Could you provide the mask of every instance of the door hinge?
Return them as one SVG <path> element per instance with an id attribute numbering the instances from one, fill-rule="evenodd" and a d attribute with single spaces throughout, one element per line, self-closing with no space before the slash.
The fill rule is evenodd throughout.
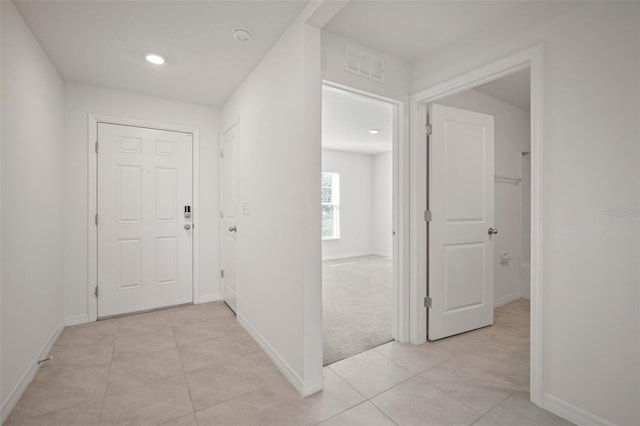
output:
<path id="1" fill-rule="evenodd" d="M 432 133 L 432 126 L 429 124 L 428 124 L 424 126 L 424 129 L 425 135 L 430 136 Z"/>
<path id="2" fill-rule="evenodd" d="M 97 154 L 99 150 L 99 145 L 97 141 L 95 143 L 95 153 Z"/>
<path id="3" fill-rule="evenodd" d="M 220 273 L 221 278 L 224 278 L 224 270 L 221 270 Z"/>
<path id="4" fill-rule="evenodd" d="M 97 225 L 98 227 L 98 215 L 96 212 L 94 219 L 96 227 Z"/>
<path id="5" fill-rule="evenodd" d="M 432 221 L 432 214 L 430 210 L 426 210 L 425 212 L 424 210 L 424 220 L 425 222 L 429 222 Z"/>
<path id="6" fill-rule="evenodd" d="M 432 298 L 430 297 L 425 297 L 424 300 L 424 306 L 427 308 L 432 308 Z"/>
<path id="7" fill-rule="evenodd" d="M 220 157 L 223 158 L 224 158 L 224 150 L 221 149 L 220 152 Z"/>
<path id="8" fill-rule="evenodd" d="M 220 213 L 220 217 L 223 218 L 224 218 L 224 212 L 221 208 Z"/>
<path id="9" fill-rule="evenodd" d="M 94 293 L 96 298 L 98 298 L 99 293 L 98 286 L 97 284 L 95 287 Z"/>

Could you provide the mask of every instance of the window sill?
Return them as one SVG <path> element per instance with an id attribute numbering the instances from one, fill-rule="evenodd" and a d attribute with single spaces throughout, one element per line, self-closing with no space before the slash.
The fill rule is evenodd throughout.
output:
<path id="1" fill-rule="evenodd" d="M 339 237 L 322 237 L 323 242 L 324 241 L 338 240 L 341 238 Z"/>

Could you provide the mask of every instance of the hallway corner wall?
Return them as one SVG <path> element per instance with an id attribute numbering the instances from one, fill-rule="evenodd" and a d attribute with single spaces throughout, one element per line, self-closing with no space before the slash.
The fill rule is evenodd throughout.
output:
<path id="1" fill-rule="evenodd" d="M 2 230 L 1 253 L 2 260 L 1 331 L 1 420 L 5 419 L 37 371 L 37 361 L 47 353 L 63 327 L 63 217 L 65 210 L 63 192 L 64 158 L 63 84 L 62 79 L 12 2 L 3 0 L 0 4 L 1 20 L 2 157 L 1 162 Z"/>

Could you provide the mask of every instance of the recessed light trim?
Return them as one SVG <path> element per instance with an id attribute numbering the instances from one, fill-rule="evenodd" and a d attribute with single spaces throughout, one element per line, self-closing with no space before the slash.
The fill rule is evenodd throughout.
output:
<path id="1" fill-rule="evenodd" d="M 370 129 L 369 128 L 368 133 L 372 134 L 376 134 L 380 133 L 380 129 L 373 128 L 375 129 Z"/>
<path id="2" fill-rule="evenodd" d="M 149 53 L 145 55 L 145 59 L 150 63 L 154 65 L 162 65 L 166 63 L 166 59 L 164 56 L 157 53 Z"/>
<path id="3" fill-rule="evenodd" d="M 237 28 L 233 29 L 232 34 L 235 40 L 242 42 L 248 41 L 251 37 L 251 35 L 250 31 L 245 28 Z"/>

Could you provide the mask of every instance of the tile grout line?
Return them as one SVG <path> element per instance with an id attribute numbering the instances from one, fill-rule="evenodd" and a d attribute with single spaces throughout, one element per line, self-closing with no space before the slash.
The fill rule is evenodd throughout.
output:
<path id="1" fill-rule="evenodd" d="M 104 409 L 104 407 L 107 395 L 107 390 L 109 383 L 109 379 L 111 371 L 112 364 L 113 362 L 113 358 L 115 351 L 115 338 L 112 344 L 112 351 L 111 356 L 109 362 L 109 366 L 107 370 L 107 374 L 105 384 L 104 392 L 98 418 L 98 423 L 99 425 L 102 421 L 102 417 Z M 117 327 L 116 329 L 116 334 L 117 332 Z"/>
<path id="2" fill-rule="evenodd" d="M 441 352 L 447 353 L 450 357 L 435 364 L 430 367 L 415 373 L 414 377 L 419 375 L 436 367 L 456 357 L 456 356 L 448 352 L 444 351 Z M 376 352 L 385 358 L 412 374 L 414 373 L 412 372 L 394 360 L 383 353 L 380 352 L 375 349 L 374 349 Z"/>
<path id="3" fill-rule="evenodd" d="M 179 359 L 182 371 L 182 376 L 184 379 L 192 409 L 192 414 L 196 419 L 196 423 L 198 423 L 197 417 L 195 413 L 195 408 L 193 404 L 193 398 L 191 394 L 191 390 L 189 386 L 189 382 L 186 376 L 186 372 L 185 371 L 184 366 L 175 334 L 175 330 L 174 327 L 171 327 L 173 338 L 176 345 L 175 348 L 178 355 L 178 359 Z M 178 418 L 183 416 L 179 416 Z"/>
<path id="4" fill-rule="evenodd" d="M 393 423 L 396 425 L 399 425 L 399 423 L 395 421 L 392 417 L 385 412 L 372 401 L 370 400 L 366 401 L 369 402 L 376 410 L 382 414 L 387 418 Z"/>

